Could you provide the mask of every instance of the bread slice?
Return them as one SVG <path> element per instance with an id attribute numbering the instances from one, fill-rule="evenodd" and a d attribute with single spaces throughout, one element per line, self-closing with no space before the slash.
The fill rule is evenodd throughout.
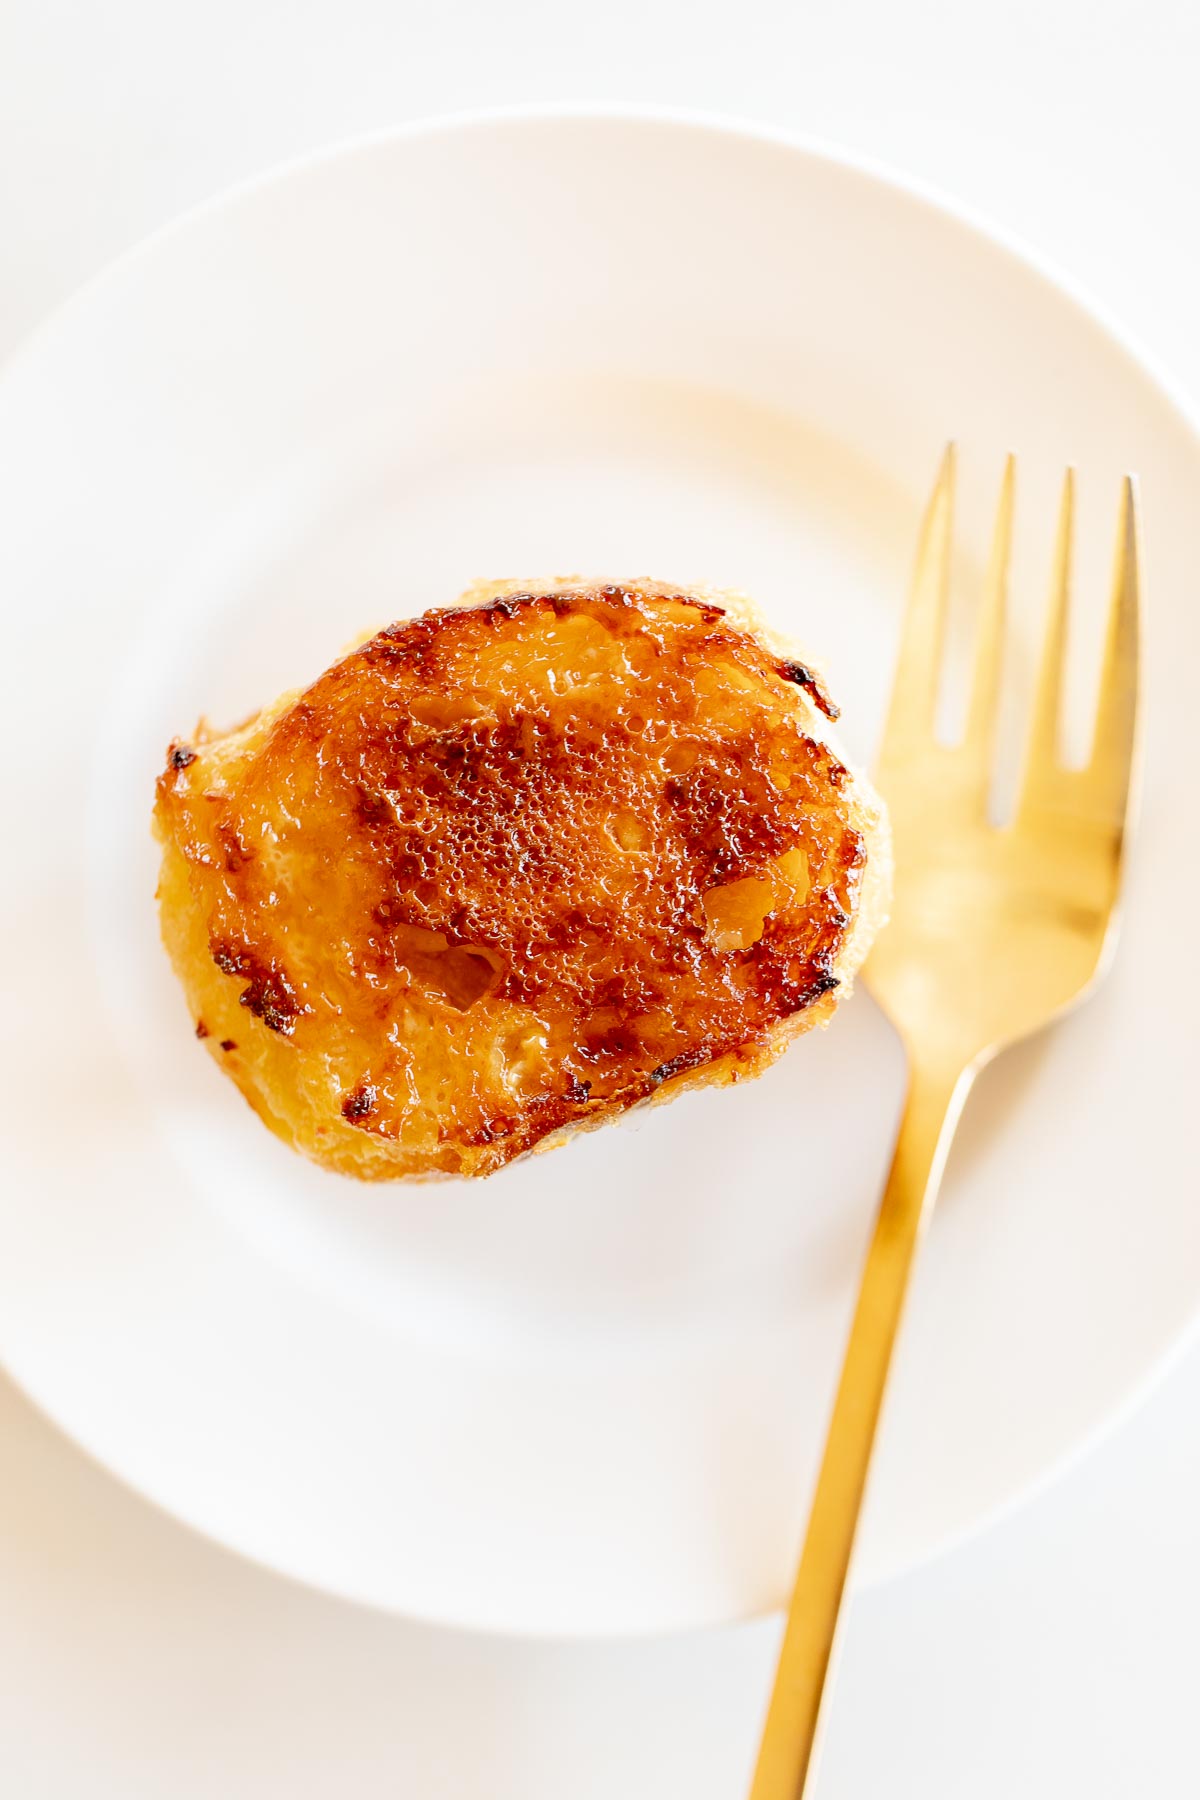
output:
<path id="1" fill-rule="evenodd" d="M 881 801 L 849 767 L 831 732 L 834 710 L 814 670 L 766 631 L 746 597 L 642 581 L 604 582 L 479 583 L 456 606 L 387 627 L 344 654 L 306 690 L 288 693 L 236 729 L 171 744 L 153 815 L 163 854 L 159 891 L 163 937 L 205 1046 L 273 1131 L 321 1165 L 366 1179 L 485 1174 L 640 1104 L 759 1074 L 797 1034 L 827 1020 L 848 989 L 888 906 L 891 849 Z"/>

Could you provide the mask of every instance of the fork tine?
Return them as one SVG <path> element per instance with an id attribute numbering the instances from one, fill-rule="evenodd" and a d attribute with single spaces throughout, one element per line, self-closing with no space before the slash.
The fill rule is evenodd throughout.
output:
<path id="1" fill-rule="evenodd" d="M 932 736 L 948 601 L 957 451 L 953 443 L 947 445 L 923 520 L 883 740 L 883 753 L 886 757 L 913 740 L 923 743 Z"/>
<path id="2" fill-rule="evenodd" d="M 1118 829 L 1125 817 L 1135 751 L 1140 659 L 1140 512 L 1135 478 L 1128 475 L 1123 480 L 1106 643 L 1091 751 L 1083 777 L 1091 808 Z"/>
<path id="3" fill-rule="evenodd" d="M 1072 575 L 1075 499 L 1075 471 L 1069 466 L 1065 473 L 1061 495 L 1050 597 L 1017 816 L 1035 806 L 1046 783 L 1058 769 L 1063 683 Z"/>
<path id="4" fill-rule="evenodd" d="M 998 504 L 978 630 L 973 676 L 963 745 L 971 760 L 982 797 L 986 799 L 1003 662 L 1014 505 L 1015 458 L 1011 453 L 1006 460 Z"/>

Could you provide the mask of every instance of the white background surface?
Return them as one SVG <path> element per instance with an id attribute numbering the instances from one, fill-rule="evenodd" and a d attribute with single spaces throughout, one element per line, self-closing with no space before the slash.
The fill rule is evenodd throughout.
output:
<path id="1" fill-rule="evenodd" d="M 1200 243 L 1195 196 L 1200 168 L 1200 14 L 1185 4 L 1024 0 L 1003 7 L 875 1 L 840 6 L 616 0 L 594 10 L 517 0 L 503 6 L 214 0 L 188 11 L 123 0 L 99 6 L 0 6 L 0 351 L 91 271 L 154 225 L 233 179 L 326 139 L 430 112 L 520 99 L 627 98 L 711 107 L 825 135 L 921 175 L 1020 233 L 1102 297 L 1194 396 L 1200 395 Z M 20 1800 L 462 1796 L 464 1800 L 736 1800 L 746 1778 L 776 1639 L 773 1624 L 632 1647 L 513 1646 L 417 1628 L 339 1606 L 246 1567 L 159 1516 L 90 1466 L 7 1386 L 0 1385 L 0 1788 Z M 1200 1349 L 1193 1349 L 1146 1408 L 1060 1484 L 982 1540 L 854 1604 L 820 1789 L 830 1800 L 1194 1796 L 1200 1785 L 1194 1714 L 1200 1664 Z"/>

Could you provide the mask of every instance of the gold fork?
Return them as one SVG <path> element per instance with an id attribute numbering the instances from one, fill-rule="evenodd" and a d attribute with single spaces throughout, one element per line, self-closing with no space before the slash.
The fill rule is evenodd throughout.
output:
<path id="1" fill-rule="evenodd" d="M 924 521 L 878 771 L 895 835 L 896 876 L 893 916 L 869 957 L 865 978 L 904 1041 L 909 1067 L 908 1099 L 867 1259 L 817 1483 L 750 1800 L 797 1800 L 808 1791 L 820 1714 L 885 1386 L 917 1246 L 934 1199 L 954 1129 L 975 1077 L 992 1055 L 1048 1023 L 1095 985 L 1112 947 L 1136 745 L 1139 678 L 1139 519 L 1134 480 L 1123 483 L 1106 649 L 1089 762 L 1081 769 L 1063 765 L 1061 713 L 1073 536 L 1074 479 L 1068 470 L 1062 491 L 1052 589 L 1025 764 L 1014 819 L 1001 829 L 989 823 L 988 806 L 1005 627 L 1015 468 L 1011 457 L 1005 469 L 982 605 L 965 733 L 952 748 L 935 740 L 934 723 L 947 611 L 956 454 L 947 451 Z"/>

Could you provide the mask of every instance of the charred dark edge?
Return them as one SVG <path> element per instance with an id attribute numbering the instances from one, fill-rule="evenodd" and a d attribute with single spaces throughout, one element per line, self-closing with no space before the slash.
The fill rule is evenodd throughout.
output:
<path id="1" fill-rule="evenodd" d="M 248 984 L 239 995 L 239 1003 L 270 1030 L 284 1037 L 293 1036 L 296 1018 L 308 1010 L 299 999 L 285 972 L 264 961 L 248 948 L 222 941 L 209 945 L 213 961 L 224 974 L 249 977 Z"/>
<path id="2" fill-rule="evenodd" d="M 646 1091 L 654 1091 L 664 1083 L 679 1075 L 704 1065 L 724 1053 L 724 1048 L 705 1046 L 681 1053 L 658 1066 L 650 1072 L 646 1084 Z"/>
<path id="3" fill-rule="evenodd" d="M 543 1096 L 529 1103 L 526 1115 L 517 1119 L 501 1114 L 488 1119 L 468 1140 L 470 1147 L 479 1149 L 500 1145 L 505 1167 L 527 1153 L 552 1132 L 585 1117 L 596 1106 L 603 1116 L 617 1116 L 657 1093 L 669 1081 L 730 1056 L 744 1061 L 765 1042 L 770 1032 L 693 1048 L 677 1055 L 615 1093 L 592 1102 L 589 1081 L 574 1081 L 564 1092 Z M 825 968 L 817 969 L 796 995 L 781 1020 L 807 1010 L 841 985 L 840 979 Z"/>
<path id="4" fill-rule="evenodd" d="M 841 981 L 828 970 L 821 970 L 801 989 L 794 1005 L 787 1016 L 792 1017 L 797 1013 L 804 1011 L 841 985 Z"/>
<path id="5" fill-rule="evenodd" d="M 485 1121 L 469 1140 L 472 1147 L 482 1148 L 507 1139 L 516 1139 L 513 1150 L 507 1160 L 511 1161 L 563 1125 L 583 1117 L 590 1108 L 591 1082 L 573 1080 L 564 1091 L 544 1095 L 531 1100 L 524 1118 L 513 1119 L 505 1115 L 497 1115 Z"/>
<path id="6" fill-rule="evenodd" d="M 839 718 L 840 710 L 831 699 L 820 680 L 810 668 L 802 663 L 787 661 L 777 665 L 777 671 L 784 679 L 797 685 L 807 692 L 820 711 L 832 722 Z"/>
<path id="7" fill-rule="evenodd" d="M 635 1086 L 629 1099 L 622 1098 L 619 1103 L 624 1104 L 657 1090 L 676 1077 L 717 1061 L 728 1055 L 743 1056 L 764 1040 L 758 1035 L 696 1048 L 682 1053 L 655 1068 L 643 1082 Z M 840 979 L 826 969 L 819 969 L 794 995 L 786 1013 L 781 1014 L 779 1022 L 806 1010 L 841 985 Z"/>
<path id="8" fill-rule="evenodd" d="M 600 604 L 632 610 L 641 602 L 661 601 L 694 609 L 702 623 L 710 624 L 726 616 L 724 608 L 681 590 L 660 595 L 652 594 L 631 584 L 601 586 L 574 586 L 556 590 L 522 592 L 510 595 L 497 595 L 471 606 L 434 607 L 412 618 L 392 622 L 352 653 L 379 651 L 389 655 L 414 627 L 423 627 L 432 632 L 448 624 L 480 616 L 507 622 L 523 611 L 549 609 L 558 617 L 568 614 L 574 605 Z"/>
<path id="9" fill-rule="evenodd" d="M 360 1124 L 374 1112 L 377 1101 L 377 1089 L 369 1082 L 362 1082 L 342 1099 L 340 1110 L 343 1118 L 350 1124 Z"/>

